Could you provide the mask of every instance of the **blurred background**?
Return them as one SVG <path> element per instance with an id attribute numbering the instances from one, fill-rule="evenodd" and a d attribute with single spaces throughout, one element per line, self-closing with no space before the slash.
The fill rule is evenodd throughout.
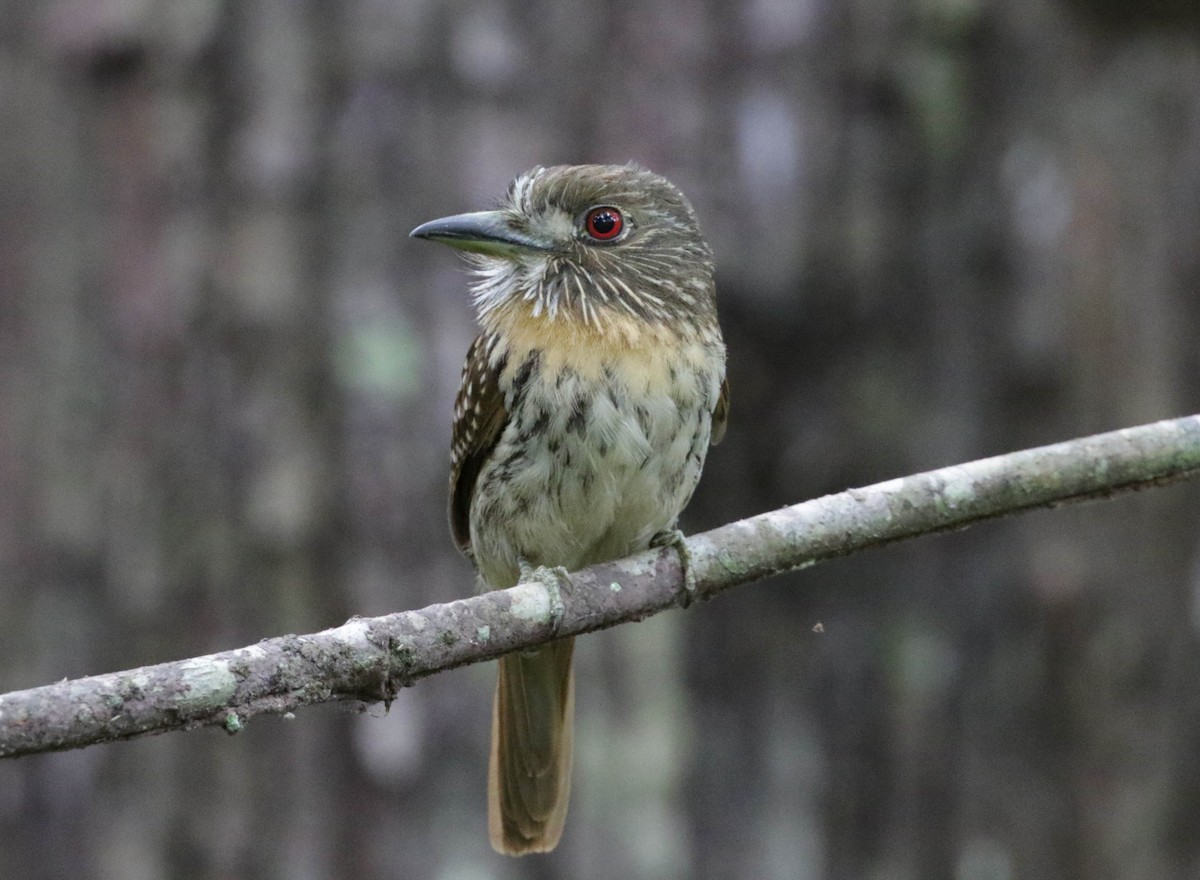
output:
<path id="1" fill-rule="evenodd" d="M 450 252 L 405 237 L 421 220 L 491 205 L 515 174 L 539 163 L 636 160 L 670 177 L 690 195 L 716 253 L 733 391 L 732 421 L 682 525 L 693 532 L 799 500 L 929 468 L 1200 410 L 1200 6 L 1193 0 L 795 0 L 587 2 L 8 0 L 0 4 L 0 691 L 195 655 L 469 594 L 474 583 L 444 524 L 451 404 L 474 325 L 461 264 Z M 418 683 L 391 708 L 326 707 L 255 721 L 237 738 L 207 730 L 0 763 L 0 876 L 31 878 L 955 878 L 1198 878 L 1200 870 L 1200 485 L 1005 520 L 859 555 L 580 641 L 576 778 L 566 836 L 554 855 L 513 862 L 486 845 L 484 787 L 493 669 L 463 669 Z"/>

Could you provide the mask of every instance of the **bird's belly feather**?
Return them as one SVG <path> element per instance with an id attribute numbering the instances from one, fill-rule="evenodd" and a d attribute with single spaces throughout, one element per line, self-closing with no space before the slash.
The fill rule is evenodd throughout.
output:
<path id="1" fill-rule="evenodd" d="M 573 570 L 645 549 L 655 534 L 673 526 L 699 480 L 711 433 L 711 416 L 721 378 L 708 369 L 677 370 L 670 384 L 645 375 L 645 364 L 628 363 L 606 371 L 606 380 L 598 384 L 569 369 L 544 372 L 533 379 L 512 402 L 509 422 L 478 480 L 470 518 L 472 552 L 488 587 L 512 586 L 518 579 L 518 560 Z"/>

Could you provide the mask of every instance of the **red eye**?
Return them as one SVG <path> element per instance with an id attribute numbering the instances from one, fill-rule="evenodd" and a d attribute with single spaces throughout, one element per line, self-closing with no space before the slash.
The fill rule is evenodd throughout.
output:
<path id="1" fill-rule="evenodd" d="M 611 241 L 620 235 L 624 227 L 623 217 L 618 209 L 610 207 L 598 207 L 589 211 L 585 220 L 585 229 L 589 236 L 599 241 Z"/>

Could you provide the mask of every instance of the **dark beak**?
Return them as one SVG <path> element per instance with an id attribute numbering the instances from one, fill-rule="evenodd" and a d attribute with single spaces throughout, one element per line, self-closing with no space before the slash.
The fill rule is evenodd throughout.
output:
<path id="1" fill-rule="evenodd" d="M 506 213 L 499 211 L 483 211 L 450 216 L 425 223 L 412 230 L 410 237 L 440 242 L 460 250 L 497 256 L 510 256 L 519 251 L 536 250 L 546 250 L 548 246 L 525 233 L 512 228 Z"/>

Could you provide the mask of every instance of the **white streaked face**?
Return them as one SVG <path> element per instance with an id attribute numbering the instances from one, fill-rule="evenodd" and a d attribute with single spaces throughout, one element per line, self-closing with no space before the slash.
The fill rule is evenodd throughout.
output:
<path id="1" fill-rule="evenodd" d="M 689 203 L 669 181 L 641 169 L 627 166 L 559 166 L 536 169 L 514 180 L 503 208 L 493 214 L 521 246 L 483 253 L 475 249 L 476 280 L 471 291 L 481 318 L 507 302 L 528 302 L 533 316 L 566 314 L 597 327 L 616 317 L 664 321 L 697 314 L 710 316 L 714 307 L 713 262 Z"/>

